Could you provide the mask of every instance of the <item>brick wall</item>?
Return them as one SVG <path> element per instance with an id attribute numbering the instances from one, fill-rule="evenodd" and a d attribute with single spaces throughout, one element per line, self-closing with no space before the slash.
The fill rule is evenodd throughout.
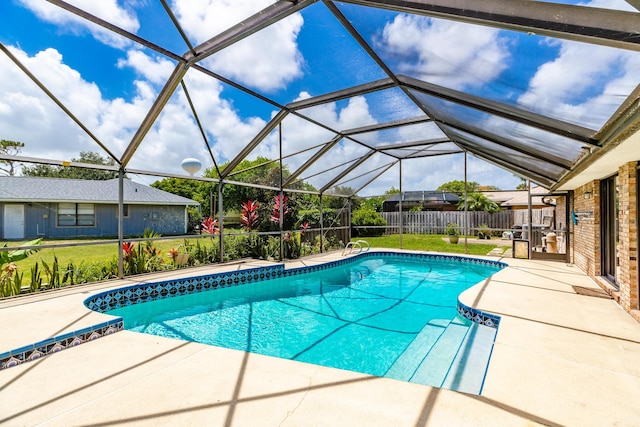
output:
<path id="1" fill-rule="evenodd" d="M 593 277 L 597 276 L 601 274 L 600 257 L 600 214 L 599 210 L 600 202 L 600 181 L 593 181 L 585 185 L 574 190 L 573 199 L 571 205 L 571 209 L 576 212 L 592 212 L 591 216 L 583 217 L 579 217 L 577 226 L 570 222 L 572 234 L 571 254 L 574 264 L 589 275 Z"/>
<path id="2" fill-rule="evenodd" d="M 619 268 L 616 278 L 620 286 L 619 301 L 624 310 L 630 312 L 638 309 L 638 263 L 637 254 L 638 250 L 637 231 L 637 208 L 638 204 L 637 197 L 637 162 L 630 162 L 620 167 L 618 171 L 619 201 L 619 234 L 618 255 Z"/>
<path id="3" fill-rule="evenodd" d="M 556 199 L 555 215 L 555 229 L 561 229 L 564 227 L 568 227 L 566 217 L 566 197 L 562 196 Z"/>

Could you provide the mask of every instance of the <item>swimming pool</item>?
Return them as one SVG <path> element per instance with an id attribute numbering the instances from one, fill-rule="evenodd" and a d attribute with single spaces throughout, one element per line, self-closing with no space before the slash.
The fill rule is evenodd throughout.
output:
<path id="1" fill-rule="evenodd" d="M 460 257 L 389 253 L 367 253 L 360 256 L 319 267 L 285 270 L 280 274 L 265 274 L 262 280 L 250 281 L 237 274 L 225 280 L 229 286 L 136 304 L 120 304 L 104 312 L 124 318 L 125 329 L 208 344 L 441 387 L 479 394 L 497 330 L 477 323 L 479 314 L 462 316 L 457 297 L 461 292 L 501 269 L 505 264 Z M 144 290 L 140 287 L 123 289 L 111 297 L 143 295 L 151 289 L 162 295 L 161 286 L 147 285 Z"/>

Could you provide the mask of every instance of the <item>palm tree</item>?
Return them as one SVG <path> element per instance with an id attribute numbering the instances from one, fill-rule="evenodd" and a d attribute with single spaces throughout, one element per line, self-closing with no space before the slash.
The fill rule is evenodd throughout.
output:
<path id="1" fill-rule="evenodd" d="M 483 194 L 474 192 L 467 195 L 467 209 L 470 211 L 484 211 L 490 213 L 494 213 L 500 210 L 500 208 L 498 204 L 492 201 Z M 465 204 L 465 199 L 461 198 L 458 204 L 458 210 L 464 210 Z"/>

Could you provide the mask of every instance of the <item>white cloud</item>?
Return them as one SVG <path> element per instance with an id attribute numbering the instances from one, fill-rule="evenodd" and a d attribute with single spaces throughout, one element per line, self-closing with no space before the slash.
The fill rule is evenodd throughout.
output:
<path id="1" fill-rule="evenodd" d="M 65 64 L 59 52 L 50 48 L 31 56 L 16 48 L 9 47 L 13 55 L 39 78 L 45 86 L 117 156 L 121 156 L 157 96 L 157 89 L 145 80 L 135 81 L 136 95 L 129 101 L 119 98 L 106 100 L 96 85 L 83 79 L 79 73 Z M 93 151 L 106 155 L 96 143 L 81 129 L 5 56 L 0 55 L 0 126 L 3 130 L 3 138 L 25 143 L 22 155 L 36 158 L 62 160 L 77 157 L 81 151 Z M 207 166 L 208 153 L 183 94 L 178 90 L 143 141 L 128 166 L 132 168 L 184 174 L 180 166 L 181 160 L 186 157 L 198 157 Z M 210 135 L 218 161 L 232 157 L 264 126 L 265 121 L 259 118 L 240 119 L 230 103 L 220 97 L 222 86 L 214 80 L 192 70 L 186 80 L 200 117 Z M 156 59 L 138 57 L 127 64 L 142 66 L 148 64 L 163 67 Z"/>
<path id="2" fill-rule="evenodd" d="M 549 116 L 595 129 L 599 129 L 637 85 L 637 73 L 640 68 L 640 57 L 638 53 L 568 41 L 557 41 L 559 53 L 555 59 L 540 66 L 530 82 L 527 92 L 519 98 L 518 102 L 527 108 Z M 597 93 L 590 93 L 601 85 L 601 91 Z M 593 58 L 597 58 L 596 64 Z"/>
<path id="3" fill-rule="evenodd" d="M 178 17 L 181 24 L 193 39 L 199 44 L 205 42 L 213 36 L 225 30 L 246 19 L 272 4 L 272 0 L 175 0 L 173 5 L 174 13 Z"/>
<path id="4" fill-rule="evenodd" d="M 338 110 L 338 106 L 335 102 L 323 104 L 305 109 L 299 111 L 304 115 L 337 130 L 346 130 L 363 126 L 376 124 L 377 122 L 370 112 L 370 108 L 365 97 L 361 96 L 356 96 L 349 99 L 346 106 Z"/>
<path id="5" fill-rule="evenodd" d="M 445 137 L 444 133 L 432 122 L 428 123 L 411 126 L 404 126 L 400 128 L 398 132 L 399 136 L 399 142 L 406 141 L 416 141 L 437 139 Z"/>
<path id="6" fill-rule="evenodd" d="M 456 89 L 483 85 L 494 79 L 505 69 L 509 54 L 505 40 L 499 37 L 499 30 L 490 28 L 448 21 L 434 20 L 428 18 L 401 14 L 386 25 L 376 44 L 386 52 L 387 61 L 399 61 L 391 67 L 400 73 Z"/>
<path id="7" fill-rule="evenodd" d="M 81 129 L 3 54 L 0 59 L 0 99 L 5 100 L 5 108 L 1 109 L 0 120 L 4 134 L 10 139 L 18 140 L 26 144 L 23 154 L 37 157 L 62 159 L 76 157 L 80 151 L 96 151 L 100 150 Z M 46 49 L 29 58 L 22 50 L 10 47 L 10 51 L 73 113 L 90 128 L 98 126 L 101 114 L 106 107 L 97 86 L 83 80 L 78 72 L 65 65 L 62 61 L 62 56 L 54 49 Z"/>
<path id="8" fill-rule="evenodd" d="M 84 29 L 88 31 L 98 40 L 110 46 L 121 48 L 130 45 L 130 41 L 93 23 L 50 3 L 40 0 L 19 0 L 24 6 L 31 10 L 42 20 L 58 25 L 66 31 L 77 33 Z M 136 33 L 140 26 L 137 17 L 133 13 L 122 8 L 118 5 L 117 0 L 68 0 L 68 3 L 102 19 L 112 23 L 132 33 Z"/>
<path id="9" fill-rule="evenodd" d="M 328 142 L 335 137 L 335 134 L 318 125 L 293 115 L 288 115 L 282 123 L 283 137 L 283 155 L 292 154 Z M 370 124 L 376 122 L 369 114 L 367 102 L 364 97 L 354 97 L 343 108 L 339 108 L 335 103 L 329 103 L 313 108 L 312 118 L 335 129 L 346 129 L 360 126 L 363 120 Z M 323 158 L 303 174 L 306 176 L 314 174 L 348 160 L 355 159 L 367 152 L 366 148 L 350 142 L 344 142 L 337 145 Z M 260 156 L 276 159 L 279 155 L 279 141 L 277 128 L 251 155 L 250 159 Z M 320 148 L 314 148 L 303 153 L 286 159 L 285 163 L 291 172 L 295 171 L 301 165 Z M 327 174 L 313 179 L 312 183 L 320 188 L 328 179 Z M 308 94 L 302 92 L 298 98 L 303 99 L 308 98 Z"/>
<path id="10" fill-rule="evenodd" d="M 540 66 L 530 81 L 527 92 L 518 99 L 518 103 L 529 109 L 555 118 L 598 130 L 610 117 L 635 88 L 638 82 L 637 74 L 640 67 L 640 56 L 635 52 L 564 40 L 551 41 L 545 38 L 542 42 L 558 47 L 558 54 L 556 58 Z M 637 10 L 624 0 L 595 0 L 583 3 L 586 6 L 638 12 Z M 602 88 L 595 94 L 595 88 Z"/>
<path id="11" fill-rule="evenodd" d="M 303 59 L 297 45 L 297 37 L 303 25 L 303 20 L 301 14 L 293 14 L 287 18 L 229 47 L 206 60 L 207 66 L 226 77 L 233 78 L 250 87 L 270 92 L 283 88 L 288 83 L 302 75 Z M 219 0 L 175 0 L 175 13 L 188 35 L 200 43 L 204 42 L 273 3 L 269 0 L 239 0 L 235 1 Z"/>
<path id="12" fill-rule="evenodd" d="M 403 191 L 411 191 L 434 190 L 442 184 L 454 180 L 464 180 L 464 154 L 458 154 L 406 160 L 402 163 L 402 183 Z M 481 185 L 492 185 L 505 190 L 513 189 L 520 183 L 520 179 L 509 172 L 473 156 L 469 154 L 467 175 L 468 181 L 476 181 Z M 397 166 L 390 170 L 363 191 L 361 195 L 381 195 L 391 187 L 399 188 L 399 172 Z"/>
<path id="13" fill-rule="evenodd" d="M 231 102 L 223 98 L 223 86 L 217 81 L 201 73 L 191 70 L 186 77 L 186 85 L 202 124 L 208 134 L 216 160 L 220 163 L 234 158 L 253 138 L 266 124 L 266 121 L 258 117 L 250 117 L 244 120 L 239 115 Z M 191 127 L 196 133 L 189 144 L 190 147 L 201 147 L 206 150 L 203 140 L 195 124 L 191 123 Z M 177 118 L 166 112 L 163 115 L 165 120 L 186 120 L 193 123 L 193 116 L 189 108 L 184 118 Z M 181 92 L 182 104 L 186 110 L 186 99 Z M 206 158 L 210 157 L 206 151 Z"/>
<path id="14" fill-rule="evenodd" d="M 162 57 L 158 57 L 152 58 L 141 51 L 135 50 L 128 50 L 126 59 L 120 59 L 117 64 L 118 67 L 122 68 L 127 66 L 132 68 L 140 75 L 150 82 L 156 84 L 161 85 L 165 83 L 175 67 L 175 63 Z"/>

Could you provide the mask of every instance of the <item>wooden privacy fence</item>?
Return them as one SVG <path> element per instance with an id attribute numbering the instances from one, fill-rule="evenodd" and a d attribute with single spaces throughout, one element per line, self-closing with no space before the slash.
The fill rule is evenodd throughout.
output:
<path id="1" fill-rule="evenodd" d="M 448 223 L 458 224 L 460 233 L 463 233 L 465 211 L 422 211 L 420 212 L 403 212 L 404 233 L 427 234 L 444 234 Z M 492 214 L 482 211 L 473 211 L 467 212 L 467 226 L 471 234 L 475 234 L 475 230 L 483 224 L 494 230 L 494 234 L 499 234 L 503 231 L 512 229 L 514 224 L 527 224 L 527 210 L 518 211 L 512 210 L 504 210 Z M 397 233 L 399 225 L 399 212 L 381 212 L 380 214 L 387 222 L 387 233 Z M 543 210 L 548 209 L 552 212 L 554 208 L 546 208 L 532 210 L 533 223 L 541 223 L 544 215 L 554 215 Z"/>

